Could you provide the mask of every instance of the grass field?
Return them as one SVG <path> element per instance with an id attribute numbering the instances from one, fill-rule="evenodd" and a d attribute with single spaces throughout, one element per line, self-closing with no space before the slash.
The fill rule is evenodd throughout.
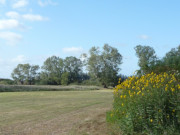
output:
<path id="1" fill-rule="evenodd" d="M 111 109 L 113 97 L 112 90 L 96 90 L 92 91 L 58 91 L 24 92 L 8 92 L 0 93 L 0 134 L 5 135 L 89 135 L 104 135 L 108 134 L 107 126 L 105 120 L 106 111 Z"/>

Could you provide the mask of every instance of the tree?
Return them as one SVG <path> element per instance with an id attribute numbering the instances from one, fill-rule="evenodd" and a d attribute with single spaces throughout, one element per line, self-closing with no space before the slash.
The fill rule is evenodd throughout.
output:
<path id="1" fill-rule="evenodd" d="M 68 72 L 64 72 L 62 75 L 61 80 L 62 85 L 68 85 L 70 83 L 69 78 L 69 73 Z"/>
<path id="2" fill-rule="evenodd" d="M 150 67 L 154 65 L 155 65 L 157 58 L 155 54 L 155 52 L 153 48 L 149 46 L 145 46 L 139 45 L 135 47 L 136 54 L 139 59 L 138 64 L 140 68 L 139 73 L 141 74 L 145 74 L 151 72 L 151 68 Z"/>
<path id="3" fill-rule="evenodd" d="M 172 48 L 171 51 L 170 50 L 167 54 L 166 52 L 165 58 L 164 56 L 160 61 L 161 63 L 161 67 L 162 71 L 166 72 L 167 71 L 172 71 L 170 72 L 179 71 L 180 73 L 180 45 L 176 48 Z"/>
<path id="4" fill-rule="evenodd" d="M 70 57 L 66 57 L 64 61 L 64 72 L 70 73 L 69 74 L 69 80 L 71 83 L 74 82 L 79 81 L 79 78 L 82 73 L 82 65 L 83 67 L 81 60 L 75 57 L 71 56 Z"/>
<path id="5" fill-rule="evenodd" d="M 42 67 L 41 67 L 43 71 L 42 70 L 41 77 L 42 80 L 40 81 L 44 81 L 48 83 L 49 84 L 61 84 L 61 76 L 64 71 L 64 68 L 63 59 L 60 58 L 56 56 L 52 56 L 52 57 L 47 58 Z"/>
<path id="6" fill-rule="evenodd" d="M 38 74 L 37 71 L 39 70 L 39 66 L 38 65 L 22 64 L 18 64 L 17 66 L 13 71 L 11 75 L 14 80 L 18 83 L 23 84 L 30 84 L 30 85 L 35 83 L 35 79 Z"/>
<path id="7" fill-rule="evenodd" d="M 113 86 L 115 85 L 118 79 L 117 76 L 120 69 L 120 65 L 122 64 L 122 56 L 118 51 L 116 48 L 112 47 L 107 44 L 106 43 L 103 47 L 103 49 L 102 53 L 98 47 L 92 47 L 89 52 L 89 56 L 90 55 L 87 61 L 87 70 L 88 70 L 90 75 L 95 78 L 99 80 L 104 86 L 104 87 Z"/>

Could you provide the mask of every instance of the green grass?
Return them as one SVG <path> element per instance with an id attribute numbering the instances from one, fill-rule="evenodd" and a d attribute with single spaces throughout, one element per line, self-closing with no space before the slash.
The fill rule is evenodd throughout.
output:
<path id="1" fill-rule="evenodd" d="M 74 134 L 78 131 L 74 130 L 79 126 L 77 123 L 82 124 L 87 121 L 85 119 L 89 117 L 90 121 L 97 118 L 94 118 L 99 115 L 104 114 L 111 107 L 112 99 L 112 90 L 95 90 L 93 91 L 52 91 L 30 92 L 8 92 L 0 93 L 0 134 L 50 134 L 54 133 L 61 134 L 66 133 L 64 134 L 73 133 Z M 84 128 L 83 131 L 84 132 L 89 129 Z"/>

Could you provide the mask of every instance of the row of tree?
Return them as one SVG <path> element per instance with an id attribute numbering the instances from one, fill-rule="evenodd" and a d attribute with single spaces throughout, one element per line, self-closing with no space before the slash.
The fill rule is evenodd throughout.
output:
<path id="1" fill-rule="evenodd" d="M 17 84 L 38 84 L 59 85 L 64 84 L 62 85 L 67 85 L 71 83 L 82 83 L 86 82 L 94 85 L 98 85 L 99 84 L 105 87 L 111 86 L 115 86 L 117 83 L 119 78 L 125 79 L 128 77 L 121 75 L 119 75 L 120 67 L 122 63 L 122 56 L 117 49 L 106 44 L 105 44 L 101 50 L 99 47 L 93 47 L 90 49 L 88 54 L 82 54 L 80 58 L 78 58 L 71 56 L 64 59 L 54 56 L 50 57 L 45 60 L 43 65 L 41 68 L 37 65 L 24 64 L 20 64 L 14 69 L 12 73 L 12 77 Z M 152 47 L 148 46 L 137 45 L 135 48 L 136 54 L 139 59 L 138 64 L 140 68 L 137 73 L 138 75 L 142 75 L 153 72 L 157 73 L 164 72 L 171 72 L 180 71 L 180 45 L 176 48 L 171 49 L 162 59 L 158 58 L 155 51 Z"/>
<path id="2" fill-rule="evenodd" d="M 12 77 L 16 83 L 21 84 L 38 84 L 36 83 L 42 84 L 59 85 L 61 84 L 66 85 L 70 83 L 80 83 L 86 80 L 92 81 L 93 80 L 97 83 L 101 84 L 105 87 L 111 86 L 115 86 L 117 84 L 119 76 L 118 74 L 120 69 L 120 66 L 122 62 L 122 56 L 118 51 L 117 49 L 106 44 L 105 44 L 101 50 L 99 47 L 93 47 L 89 50 L 89 54 L 82 54 L 80 59 L 72 56 L 68 57 L 64 59 L 54 56 L 47 58 L 41 68 L 37 65 L 24 64 L 20 64 L 14 69 L 12 73 Z M 85 73 L 83 72 L 88 71 Z"/>
<path id="3" fill-rule="evenodd" d="M 139 45 L 135 47 L 136 53 L 137 57 L 138 55 L 139 60 L 138 65 L 139 63 L 140 70 L 138 70 L 138 74 L 141 75 L 153 72 L 158 73 L 156 74 L 163 72 L 169 72 L 173 73 L 178 72 L 180 73 L 180 44 L 177 48 L 173 48 L 168 52 L 166 54 L 163 58 L 158 58 L 156 54 L 154 49 L 152 47 L 148 46 L 143 46 Z"/>

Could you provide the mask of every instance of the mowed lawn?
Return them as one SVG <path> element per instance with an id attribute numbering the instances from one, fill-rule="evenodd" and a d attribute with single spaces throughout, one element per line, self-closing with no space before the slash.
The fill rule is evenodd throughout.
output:
<path id="1" fill-rule="evenodd" d="M 56 91 L 34 92 L 14 92 L 0 93 L 0 134 L 5 135 L 82 135 L 89 135 L 108 134 L 107 126 L 105 121 L 106 111 L 110 110 L 112 106 L 112 102 L 113 98 L 112 90 L 96 90 L 92 91 Z"/>

